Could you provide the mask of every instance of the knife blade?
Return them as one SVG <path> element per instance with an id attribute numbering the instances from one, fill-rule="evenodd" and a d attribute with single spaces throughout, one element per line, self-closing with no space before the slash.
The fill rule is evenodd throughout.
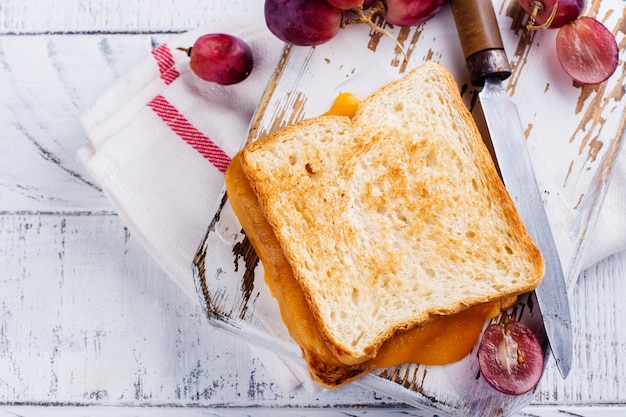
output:
<path id="1" fill-rule="evenodd" d="M 502 83 L 510 76 L 511 72 L 491 0 L 451 0 L 451 6 L 472 84 L 483 87 L 478 95 L 501 176 L 506 188 L 513 200 L 522 221 L 544 257 L 546 267 L 544 277 L 535 292 L 551 351 L 562 377 L 566 378 L 571 369 L 573 347 L 569 301 L 562 267 L 534 173 L 517 107 L 504 90 Z"/>

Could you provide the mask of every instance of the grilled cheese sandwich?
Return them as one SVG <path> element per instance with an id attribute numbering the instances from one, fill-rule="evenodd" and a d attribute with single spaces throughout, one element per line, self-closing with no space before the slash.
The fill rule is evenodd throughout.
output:
<path id="1" fill-rule="evenodd" d="M 476 343 L 486 319 L 509 307 L 519 294 L 537 287 L 543 273 L 543 259 L 518 217 L 475 126 L 463 104 L 450 74 L 438 64 L 429 63 L 379 90 L 359 104 L 353 118 L 329 115 L 303 121 L 245 147 L 233 160 L 226 174 L 227 193 L 233 208 L 264 267 L 266 281 L 280 308 L 283 319 L 293 339 L 299 344 L 313 379 L 323 387 L 338 387 L 373 369 L 409 362 L 431 365 L 451 363 L 464 357 Z"/>

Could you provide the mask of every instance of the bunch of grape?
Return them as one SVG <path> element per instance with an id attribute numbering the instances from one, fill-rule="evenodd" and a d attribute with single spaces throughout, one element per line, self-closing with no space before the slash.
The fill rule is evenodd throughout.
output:
<path id="1" fill-rule="evenodd" d="M 397 41 L 381 28 L 375 25 L 371 19 L 379 14 L 390 24 L 398 26 L 413 26 L 427 21 L 439 12 L 446 0 L 265 0 L 264 11 L 267 27 L 273 34 L 286 43 L 299 46 L 314 46 L 328 42 L 347 24 L 364 23 Z M 526 26 L 530 31 L 557 27 L 556 48 L 561 66 L 574 80 L 582 84 L 598 84 L 609 78 L 616 70 L 619 60 L 619 50 L 614 36 L 601 22 L 591 17 L 581 16 L 585 0 L 518 0 L 521 6 L 529 15 Z M 190 64 L 193 72 L 203 79 L 225 85 L 238 83 L 246 79 L 254 67 L 251 49 L 243 40 L 227 34 L 208 34 L 198 38 L 192 47 L 184 49 L 191 58 Z"/>
<path id="2" fill-rule="evenodd" d="M 376 30 L 384 32 L 372 23 L 372 18 L 377 15 L 382 15 L 388 23 L 399 26 L 412 26 L 425 22 L 436 14 L 443 6 L 446 0 L 265 0 L 264 10 L 267 26 L 274 35 L 286 43 L 298 46 L 313 46 L 325 43 L 332 39 L 342 27 L 348 24 L 359 23 L 364 23 Z"/>
<path id="3" fill-rule="evenodd" d="M 619 50 L 614 36 L 603 24 L 593 17 L 581 16 L 584 8 L 584 0 L 519 0 L 520 5 L 530 15 L 525 27 L 530 30 L 537 30 L 550 28 L 558 29 L 556 40 L 556 49 L 559 60 L 566 73 L 576 81 L 582 84 L 598 84 L 609 78 L 617 68 L 619 59 Z"/>

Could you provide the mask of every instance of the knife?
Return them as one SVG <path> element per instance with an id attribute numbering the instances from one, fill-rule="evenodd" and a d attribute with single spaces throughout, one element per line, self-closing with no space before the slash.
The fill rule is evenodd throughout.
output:
<path id="1" fill-rule="evenodd" d="M 502 84 L 511 74 L 509 65 L 491 0 L 451 0 L 451 7 L 472 84 L 484 87 L 478 94 L 502 179 L 526 228 L 543 255 L 546 267 L 544 277 L 535 292 L 550 347 L 562 377 L 566 378 L 571 369 L 573 344 L 572 340 L 570 310 L 567 290 L 561 264 L 536 180 L 517 108 L 505 91 Z"/>

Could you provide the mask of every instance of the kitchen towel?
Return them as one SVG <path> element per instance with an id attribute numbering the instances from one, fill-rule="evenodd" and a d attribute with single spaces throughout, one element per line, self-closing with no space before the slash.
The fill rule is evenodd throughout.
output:
<path id="1" fill-rule="evenodd" d="M 269 33 L 259 15 L 238 16 L 238 27 L 246 29 L 232 31 L 233 21 L 229 19 L 179 35 L 169 43 L 161 45 L 108 88 L 82 115 L 82 122 L 90 142 L 78 150 L 78 157 L 99 185 L 127 227 L 165 271 L 195 303 L 199 303 L 191 271 L 193 258 L 205 234 L 208 223 L 218 209 L 224 184 L 223 174 L 230 160 L 245 143 L 249 123 L 282 53 L 284 44 Z M 243 39 L 250 45 L 254 56 L 254 69 L 245 81 L 235 85 L 223 86 L 201 80 L 190 69 L 188 56 L 177 47 L 188 48 L 201 35 L 207 33 L 228 33 Z M 284 390 L 292 391 L 301 385 L 311 391 L 316 389 L 302 364 L 294 363 L 265 350 L 251 347 Z"/>
<path id="2" fill-rule="evenodd" d="M 167 273 L 195 302 L 199 302 L 191 272 L 193 258 L 206 232 L 206 227 L 219 206 L 224 182 L 223 174 L 230 160 L 245 142 L 249 122 L 283 51 L 283 45 L 267 29 L 259 8 L 258 14 L 252 13 L 222 19 L 214 18 L 216 24 L 179 35 L 167 43 L 159 46 L 101 95 L 93 105 L 84 111 L 82 119 L 89 141 L 78 153 L 78 157 L 99 185 L 128 228 Z M 189 47 L 201 33 L 229 33 L 244 39 L 254 52 L 254 68 L 250 76 L 240 84 L 223 86 L 201 80 L 190 71 L 188 56 L 177 47 Z M 623 191 L 626 184 L 626 157 L 623 150 L 588 252 L 584 267 L 626 247 L 626 197 Z M 269 352 L 254 350 L 285 391 L 292 390 L 301 385 L 314 390 L 305 370 L 299 363 L 292 363 Z"/>

